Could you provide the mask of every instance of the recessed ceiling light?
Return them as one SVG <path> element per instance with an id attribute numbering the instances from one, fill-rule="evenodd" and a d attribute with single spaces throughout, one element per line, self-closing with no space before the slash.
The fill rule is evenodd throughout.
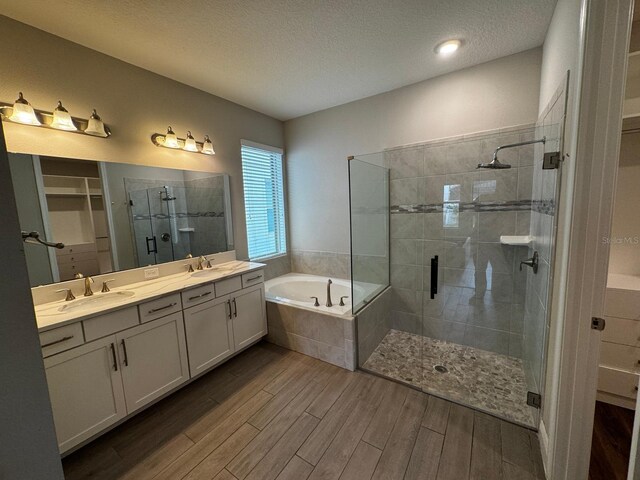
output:
<path id="1" fill-rule="evenodd" d="M 458 50 L 461 45 L 461 41 L 456 39 L 454 40 L 449 40 L 441 43 L 437 45 L 435 49 L 436 53 L 442 56 L 448 56 L 452 54 Z"/>

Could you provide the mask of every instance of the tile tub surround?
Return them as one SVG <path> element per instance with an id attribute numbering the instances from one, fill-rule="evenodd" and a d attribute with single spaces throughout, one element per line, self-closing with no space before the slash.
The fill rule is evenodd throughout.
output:
<path id="1" fill-rule="evenodd" d="M 394 294 L 390 327 L 516 357 L 522 356 L 523 340 L 522 330 L 526 272 L 519 272 L 519 261 L 528 258 L 526 248 L 501 245 L 500 235 L 529 235 L 532 209 L 544 206 L 532 203 L 533 165 L 534 150 L 532 145 L 500 151 L 500 160 L 513 166 L 507 170 L 478 170 L 477 163 L 491 160 L 493 152 L 497 146 L 534 139 L 535 126 L 521 126 L 393 149 L 384 153 L 391 177 L 391 207 L 390 224 L 391 284 Z M 439 255 L 439 293 L 434 300 L 429 299 L 430 279 L 430 258 Z"/>
<path id="2" fill-rule="evenodd" d="M 268 300 L 267 307 L 268 334 L 266 340 L 277 345 L 290 349 L 352 371 L 356 369 L 355 358 L 355 322 L 353 317 L 344 315 L 340 316 L 317 312 Z"/>
<path id="3" fill-rule="evenodd" d="M 365 363 L 363 368 L 412 385 L 432 394 L 502 417 L 510 421 L 530 427 L 534 427 L 532 408 L 526 405 L 527 386 L 522 361 L 515 358 L 392 329 L 385 337 Z M 438 373 L 434 368 L 437 364 L 447 368 L 448 373 Z"/>
<path id="4" fill-rule="evenodd" d="M 287 274 L 292 272 L 291 258 L 292 257 L 288 254 L 280 256 L 261 260 L 259 261 L 265 264 L 265 281 Z"/>
<path id="5" fill-rule="evenodd" d="M 351 254 L 298 250 L 291 251 L 291 272 L 300 273 L 330 277 L 334 277 L 347 279 L 351 279 Z"/>
<path id="6" fill-rule="evenodd" d="M 390 317 L 393 298 L 393 292 L 391 288 L 387 288 L 356 314 L 358 367 L 362 367 L 367 360 L 389 331 L 388 320 Z"/>

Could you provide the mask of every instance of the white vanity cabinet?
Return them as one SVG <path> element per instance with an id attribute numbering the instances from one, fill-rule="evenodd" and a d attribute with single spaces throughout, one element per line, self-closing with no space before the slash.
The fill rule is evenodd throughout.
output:
<path id="1" fill-rule="evenodd" d="M 234 353 L 233 328 L 228 295 L 207 302 L 185 309 L 184 314 L 185 329 L 189 355 L 189 364 L 191 376 L 195 376 L 213 367 Z"/>
<path id="2" fill-rule="evenodd" d="M 40 336 L 60 452 L 65 453 L 149 404 L 175 390 L 192 378 L 213 368 L 235 353 L 260 340 L 267 332 L 265 295 L 262 270 L 193 286 L 183 291 L 169 291 L 164 295 L 107 313 L 98 313 L 87 318 L 43 331 Z"/>
<path id="3" fill-rule="evenodd" d="M 189 379 L 187 356 L 182 313 L 178 312 L 124 331 L 116 335 L 119 351 L 122 376 L 128 413 L 130 414 L 143 406 L 175 388 Z"/>
<path id="4" fill-rule="evenodd" d="M 233 330 L 234 346 L 235 350 L 239 350 L 258 340 L 263 336 L 267 334 L 266 311 L 264 288 L 262 284 L 254 287 L 247 288 L 231 295 L 231 305 L 233 308 Z"/>
<path id="5" fill-rule="evenodd" d="M 125 417 L 127 413 L 124 393 L 116 347 L 116 337 L 112 335 L 44 359 L 45 368 L 59 448 L 61 453 L 77 445 Z"/>

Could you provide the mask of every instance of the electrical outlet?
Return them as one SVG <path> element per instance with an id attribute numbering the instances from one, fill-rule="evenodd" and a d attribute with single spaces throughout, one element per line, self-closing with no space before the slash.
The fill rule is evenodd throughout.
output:
<path id="1" fill-rule="evenodd" d="M 153 268 L 145 269 L 144 272 L 145 279 L 150 279 L 159 277 L 159 269 L 156 267 L 157 268 Z"/>

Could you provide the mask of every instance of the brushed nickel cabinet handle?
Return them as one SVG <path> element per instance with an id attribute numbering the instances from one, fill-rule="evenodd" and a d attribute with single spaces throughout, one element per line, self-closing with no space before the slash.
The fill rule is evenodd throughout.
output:
<path id="1" fill-rule="evenodd" d="M 126 348 L 126 344 L 124 339 L 122 339 L 121 344 L 123 349 L 124 357 L 124 365 L 129 367 L 127 350 Z"/>
<path id="2" fill-rule="evenodd" d="M 238 315 L 237 312 L 237 305 L 236 300 L 237 299 L 233 298 L 232 302 L 234 306 L 234 317 L 238 318 L 237 317 Z"/>
<path id="3" fill-rule="evenodd" d="M 262 278 L 262 275 L 257 275 L 259 276 L 250 277 L 252 278 L 247 278 L 247 282 L 248 282 Z"/>
<path id="4" fill-rule="evenodd" d="M 71 336 L 66 336 L 62 338 L 48 343 L 41 346 L 43 347 L 40 348 L 44 348 L 52 346 L 69 340 L 75 337 L 73 336 L 75 335 L 69 335 Z"/>
<path id="5" fill-rule="evenodd" d="M 190 301 L 207 296 L 213 293 L 214 292 L 209 291 L 202 294 L 190 297 L 189 296 L 189 301 Z"/>
<path id="6" fill-rule="evenodd" d="M 111 343 L 110 346 L 113 357 L 113 367 L 115 371 L 118 371 L 118 367 L 116 354 L 115 345 L 114 343 Z"/>
<path id="7" fill-rule="evenodd" d="M 164 310 L 175 306 L 178 304 L 175 302 L 172 303 L 165 306 L 149 310 L 148 312 L 149 314 Z"/>

